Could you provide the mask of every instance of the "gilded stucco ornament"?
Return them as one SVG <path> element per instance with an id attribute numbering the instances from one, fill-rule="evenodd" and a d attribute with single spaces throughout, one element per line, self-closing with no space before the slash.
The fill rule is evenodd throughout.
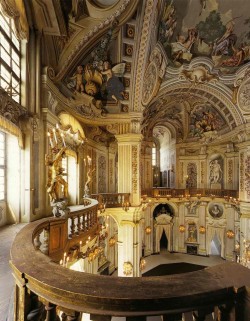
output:
<path id="1" fill-rule="evenodd" d="M 233 99 L 235 102 L 243 111 L 248 112 L 250 111 L 250 67 L 249 67 L 245 70 L 244 74 L 237 78 L 235 82 L 234 81 L 234 86 Z"/>
<path id="2" fill-rule="evenodd" d="M 198 67 L 190 69 L 191 70 L 182 70 L 180 73 L 179 78 L 181 79 L 185 79 L 193 83 L 197 83 L 216 82 L 218 79 L 219 78 L 215 75 L 211 74 L 209 70 L 203 66 L 198 66 Z"/>
<path id="3" fill-rule="evenodd" d="M 144 75 L 143 85 L 142 92 L 142 105 L 146 105 L 155 97 L 159 90 L 162 79 L 164 77 L 166 69 L 166 63 L 161 52 L 159 48 L 155 48 L 151 54 L 149 64 Z"/>

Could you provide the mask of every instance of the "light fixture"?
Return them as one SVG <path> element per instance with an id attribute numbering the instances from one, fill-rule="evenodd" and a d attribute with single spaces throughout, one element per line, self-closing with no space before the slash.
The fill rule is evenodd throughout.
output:
<path id="1" fill-rule="evenodd" d="M 234 238 L 235 233 L 233 232 L 235 231 L 229 230 L 226 232 L 227 237 L 230 239 Z"/>
<path id="2" fill-rule="evenodd" d="M 151 232 L 151 227 L 149 226 L 148 225 L 145 229 L 145 233 L 148 234 L 152 233 Z"/>
<path id="3" fill-rule="evenodd" d="M 171 199 L 171 195 L 169 194 L 167 195 L 166 196 L 167 200 L 170 200 Z"/>
<path id="4" fill-rule="evenodd" d="M 196 195 L 199 200 L 201 198 L 201 194 L 198 194 Z"/>
<path id="5" fill-rule="evenodd" d="M 205 234 L 206 232 L 206 228 L 204 226 L 200 226 L 199 229 L 199 233 L 201 234 Z"/>
<path id="6" fill-rule="evenodd" d="M 109 246 L 111 247 L 115 245 L 116 243 L 116 239 L 113 237 L 112 236 L 109 240 Z"/>
<path id="7" fill-rule="evenodd" d="M 145 269 L 146 265 L 146 260 L 143 258 L 140 259 L 139 267 L 141 271 Z"/>
<path id="8" fill-rule="evenodd" d="M 182 233 L 186 232 L 185 231 L 185 226 L 184 225 L 180 225 L 179 227 L 179 231 Z"/>
<path id="9" fill-rule="evenodd" d="M 129 209 L 129 202 L 124 202 L 122 205 L 122 209 L 127 212 Z"/>

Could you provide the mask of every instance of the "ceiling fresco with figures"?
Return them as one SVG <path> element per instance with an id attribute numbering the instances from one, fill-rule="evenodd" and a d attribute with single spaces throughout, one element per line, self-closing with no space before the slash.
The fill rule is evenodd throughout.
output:
<path id="1" fill-rule="evenodd" d="M 250 84 L 250 0 L 163 0 L 142 2 L 138 0 L 113 0 L 105 1 L 97 0 L 73 1 L 61 0 L 62 12 L 53 28 L 44 24 L 53 19 L 48 16 L 52 11 L 51 7 L 43 11 L 44 19 L 39 19 L 45 0 L 33 2 L 37 23 L 36 27 L 43 33 L 44 41 L 43 51 L 48 51 L 43 56 L 43 65 L 48 67 L 48 77 L 55 87 L 49 86 L 49 107 L 58 114 L 63 111 L 71 113 L 86 129 L 87 135 L 101 141 L 113 140 L 114 135 L 132 130 L 141 132 L 146 138 L 152 136 L 156 126 L 165 126 L 177 143 L 213 143 L 228 135 L 238 135 L 235 129 L 247 123 L 246 117 L 250 112 L 249 88 Z M 140 125 L 139 129 L 132 126 L 132 121 Z M 49 54 L 54 50 L 55 55 Z M 59 14 L 55 9 L 54 14 Z"/>
<path id="2" fill-rule="evenodd" d="M 174 67 L 180 67 L 183 63 L 188 63 L 196 57 L 207 57 L 211 59 L 215 67 L 220 69 L 224 73 L 232 73 L 244 64 L 250 61 L 250 9 L 248 0 L 165 0 L 165 4 L 163 14 L 160 22 L 158 38 L 166 51 L 170 65 Z"/>

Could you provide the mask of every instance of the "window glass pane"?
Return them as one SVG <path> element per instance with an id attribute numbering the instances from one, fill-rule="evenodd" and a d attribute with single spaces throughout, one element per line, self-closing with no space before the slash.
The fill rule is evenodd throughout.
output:
<path id="1" fill-rule="evenodd" d="M 13 49 L 12 51 L 12 58 L 15 62 L 15 63 L 19 65 L 19 59 L 20 61 L 19 56 Z"/>
<path id="2" fill-rule="evenodd" d="M 11 75 L 9 71 L 2 65 L 1 68 L 1 76 L 9 83 L 10 83 Z"/>
<path id="3" fill-rule="evenodd" d="M 0 192 L 0 200 L 3 200 L 4 198 L 4 193 L 2 192 Z"/>
<path id="4" fill-rule="evenodd" d="M 16 38 L 14 24 L 13 20 L 4 16 L 0 11 L 0 84 L 3 89 L 6 90 L 8 89 L 8 93 L 16 102 L 20 103 L 20 85 L 21 81 L 20 76 L 21 76 L 20 67 L 20 41 Z"/>
<path id="5" fill-rule="evenodd" d="M 5 50 L 2 46 L 1 48 L 1 52 L 0 56 L 5 62 L 7 64 L 10 66 L 11 61 L 10 56 Z"/>
<path id="6" fill-rule="evenodd" d="M 4 48 L 6 52 L 10 53 L 10 45 L 6 38 L 4 37 L 2 37 L 1 40 L 1 44 L 3 48 Z"/>
<path id="7" fill-rule="evenodd" d="M 8 86 L 7 82 L 1 78 L 0 79 L 0 86 L 4 89 Z"/>
<path id="8" fill-rule="evenodd" d="M 20 75 L 20 69 L 17 65 L 13 63 L 12 66 L 13 71 L 15 74 L 15 75 L 19 77 Z M 14 78 L 13 79 L 14 81 Z"/>
<path id="9" fill-rule="evenodd" d="M 12 99 L 18 103 L 19 103 L 20 98 L 19 94 L 17 95 L 12 96 Z"/>
<path id="10" fill-rule="evenodd" d="M 10 28 L 6 20 L 2 15 L 3 14 L 0 14 L 1 18 L 0 19 L 0 25 L 4 31 L 7 35 L 10 35 Z"/>

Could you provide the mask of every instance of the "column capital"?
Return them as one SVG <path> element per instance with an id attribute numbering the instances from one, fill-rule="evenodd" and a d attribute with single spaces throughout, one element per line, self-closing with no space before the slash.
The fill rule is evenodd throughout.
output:
<path id="1" fill-rule="evenodd" d="M 143 136 L 142 134 L 130 133 L 125 133 L 127 134 L 123 134 L 115 135 L 115 136 L 118 142 L 118 144 L 121 143 L 127 143 L 131 144 L 136 143 L 140 143 L 142 140 Z"/>

